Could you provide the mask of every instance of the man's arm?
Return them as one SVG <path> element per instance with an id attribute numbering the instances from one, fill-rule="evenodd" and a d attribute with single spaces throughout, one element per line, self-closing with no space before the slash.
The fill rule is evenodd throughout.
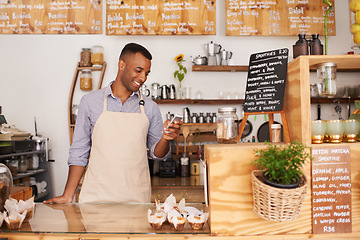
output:
<path id="1" fill-rule="evenodd" d="M 77 188 L 81 178 L 84 172 L 85 168 L 86 167 L 82 166 L 71 165 L 69 168 L 68 177 L 67 181 L 63 195 L 44 201 L 43 203 L 71 203 L 74 197 Z"/>
<path id="2" fill-rule="evenodd" d="M 159 158 L 161 158 L 165 156 L 168 152 L 170 148 L 170 141 L 174 139 L 179 135 L 180 127 L 182 123 L 181 121 L 179 122 L 170 123 L 170 121 L 168 120 L 164 122 L 162 134 L 164 134 L 163 135 L 159 142 L 157 144 L 154 151 L 154 155 Z"/>

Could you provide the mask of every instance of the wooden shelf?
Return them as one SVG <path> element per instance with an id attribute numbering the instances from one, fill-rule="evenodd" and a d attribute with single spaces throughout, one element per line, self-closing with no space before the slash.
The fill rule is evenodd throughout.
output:
<path id="1" fill-rule="evenodd" d="M 321 103 L 338 103 L 339 100 L 339 103 L 349 103 L 349 99 L 350 101 L 350 103 L 354 103 L 355 100 L 360 100 L 360 98 L 349 98 L 351 99 L 347 98 L 311 98 L 311 102 L 312 104 Z"/>
<path id="2" fill-rule="evenodd" d="M 161 104 L 242 104 L 244 103 L 244 99 L 182 99 L 173 99 L 175 100 L 169 99 L 162 99 L 160 100 L 155 100 L 156 103 Z"/>
<path id="3" fill-rule="evenodd" d="M 249 67 L 244 65 L 234 66 L 221 66 L 215 65 L 217 66 L 201 65 L 193 65 L 192 67 L 192 71 L 207 72 L 247 72 Z"/>

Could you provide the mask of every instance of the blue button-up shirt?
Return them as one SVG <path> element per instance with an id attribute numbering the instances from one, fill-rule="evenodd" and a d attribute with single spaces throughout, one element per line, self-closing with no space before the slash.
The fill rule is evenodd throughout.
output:
<path id="1" fill-rule="evenodd" d="M 93 91 L 83 96 L 78 107 L 78 112 L 74 131 L 73 140 L 69 153 L 68 165 L 87 166 L 91 147 L 91 138 L 95 123 L 103 111 L 104 97 L 104 91 L 107 98 L 107 110 L 115 112 L 140 113 L 139 100 L 138 92 L 134 92 L 123 104 L 120 99 L 114 96 L 111 89 L 112 81 L 107 87 L 99 90 Z M 150 151 L 150 157 L 157 158 L 154 154 L 155 147 L 161 138 L 162 137 L 163 123 L 160 110 L 157 104 L 147 97 L 143 96 L 145 113 L 149 121 L 149 125 L 147 137 L 147 147 Z M 168 157 L 171 151 L 169 151 L 162 159 L 164 159 Z"/>

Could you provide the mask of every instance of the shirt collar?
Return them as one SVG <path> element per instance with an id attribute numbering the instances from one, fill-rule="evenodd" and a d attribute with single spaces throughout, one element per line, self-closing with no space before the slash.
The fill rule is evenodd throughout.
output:
<path id="1" fill-rule="evenodd" d="M 106 96 L 110 96 L 115 99 L 116 98 L 118 98 L 114 96 L 112 91 L 111 86 L 114 82 L 115 81 L 111 81 L 107 87 L 106 90 Z M 137 92 L 133 92 L 130 96 L 130 97 L 134 95 L 137 95 L 137 97 L 139 93 Z"/>

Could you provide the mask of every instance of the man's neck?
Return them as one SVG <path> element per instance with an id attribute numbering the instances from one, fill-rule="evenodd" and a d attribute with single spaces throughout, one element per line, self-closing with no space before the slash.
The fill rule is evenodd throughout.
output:
<path id="1" fill-rule="evenodd" d="M 115 81 L 111 86 L 112 92 L 114 96 L 119 98 L 123 104 L 130 96 L 131 96 L 132 92 L 128 91 L 125 87 L 117 83 L 117 81 Z"/>

